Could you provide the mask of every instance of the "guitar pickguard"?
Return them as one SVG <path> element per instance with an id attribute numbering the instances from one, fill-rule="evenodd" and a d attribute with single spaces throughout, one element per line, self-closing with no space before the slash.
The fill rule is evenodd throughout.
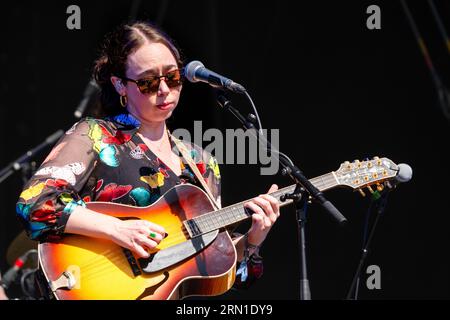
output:
<path id="1" fill-rule="evenodd" d="M 188 240 L 157 252 L 153 254 L 148 258 L 143 259 L 139 259 L 139 263 L 143 272 L 148 274 L 163 270 L 184 260 L 194 255 L 204 249 L 215 240 L 219 232 L 220 231 L 216 230 Z"/>

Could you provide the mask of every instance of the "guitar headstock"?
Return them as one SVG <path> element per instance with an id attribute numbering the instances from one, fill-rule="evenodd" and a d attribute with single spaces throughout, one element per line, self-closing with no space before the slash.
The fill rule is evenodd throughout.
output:
<path id="1" fill-rule="evenodd" d="M 384 186 L 383 182 L 388 181 L 396 176 L 398 172 L 398 167 L 394 162 L 387 158 L 374 157 L 374 159 L 362 161 L 356 160 L 352 162 L 347 161 L 341 164 L 339 169 L 334 172 L 339 184 L 348 186 L 359 191 L 364 196 L 363 188 L 367 187 L 370 192 L 373 193 L 372 185 L 375 185 L 379 191 L 383 190 Z"/>

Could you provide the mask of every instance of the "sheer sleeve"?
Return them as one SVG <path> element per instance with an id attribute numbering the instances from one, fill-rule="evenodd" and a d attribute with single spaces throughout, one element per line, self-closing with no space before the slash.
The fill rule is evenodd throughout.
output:
<path id="1" fill-rule="evenodd" d="M 236 268 L 237 268 L 236 275 L 235 284 L 234 282 L 233 288 L 238 290 L 241 289 L 247 289 L 251 287 L 253 283 L 262 277 L 264 272 L 264 268 L 263 259 L 258 250 L 258 251 L 251 255 L 246 263 L 247 270 L 247 274 L 245 278 L 243 278 L 242 274 L 238 274 L 240 265 L 241 265 L 242 261 L 238 262 Z M 233 236 L 237 236 L 234 233 Z"/>
<path id="2" fill-rule="evenodd" d="M 21 193 L 16 206 L 16 211 L 30 238 L 35 240 L 58 239 L 63 232 L 69 216 L 76 206 L 85 204 L 79 194 L 95 166 L 97 154 L 94 150 L 96 146 L 92 137 L 95 133 L 91 128 L 94 120 L 84 119 L 74 125 L 58 142 L 44 161 L 38 170 L 28 182 Z"/>

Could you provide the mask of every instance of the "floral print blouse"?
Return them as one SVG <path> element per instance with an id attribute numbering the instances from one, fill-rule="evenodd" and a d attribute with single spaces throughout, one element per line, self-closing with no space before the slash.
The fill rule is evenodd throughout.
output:
<path id="1" fill-rule="evenodd" d="M 58 239 L 63 233 L 69 216 L 76 206 L 92 201 L 112 202 L 142 207 L 150 205 L 173 186 L 187 182 L 200 185 L 186 162 L 180 160 L 181 175 L 177 176 L 173 171 L 150 150 L 137 134 L 140 124 L 131 114 L 127 113 L 101 120 L 90 118 L 82 119 L 66 132 L 25 187 L 20 197 L 16 210 L 30 237 L 37 240 Z M 184 143 L 216 200 L 220 203 L 220 174 L 217 162 L 212 156 L 193 144 Z M 172 147 L 176 148 L 172 141 Z"/>
<path id="2" fill-rule="evenodd" d="M 76 206 L 82 206 L 91 201 L 105 201 L 142 207 L 150 205 L 173 186 L 184 183 L 190 183 L 202 187 L 184 159 L 180 158 L 181 175 L 178 176 L 150 150 L 137 133 L 140 126 L 139 121 L 127 112 L 116 116 L 103 119 L 86 118 L 74 124 L 59 141 L 24 188 L 16 207 L 16 211 L 30 238 L 41 241 L 58 240 L 63 234 L 69 216 Z M 196 145 L 187 142 L 183 142 L 216 200 L 220 205 L 220 172 L 216 159 Z M 177 151 L 176 146 L 171 139 L 172 147 Z"/>

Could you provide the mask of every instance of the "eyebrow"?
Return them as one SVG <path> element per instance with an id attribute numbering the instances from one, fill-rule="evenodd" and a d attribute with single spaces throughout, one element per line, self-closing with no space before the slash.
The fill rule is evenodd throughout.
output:
<path id="1" fill-rule="evenodd" d="M 158 69 L 156 68 L 152 68 L 142 72 L 137 75 L 137 78 L 141 78 L 145 76 L 157 76 L 158 74 Z M 175 68 L 179 68 L 177 67 L 179 66 L 175 65 L 170 64 L 172 65 L 167 65 L 163 66 L 162 71 L 163 69 L 163 73 L 167 72 L 172 69 Z"/>

